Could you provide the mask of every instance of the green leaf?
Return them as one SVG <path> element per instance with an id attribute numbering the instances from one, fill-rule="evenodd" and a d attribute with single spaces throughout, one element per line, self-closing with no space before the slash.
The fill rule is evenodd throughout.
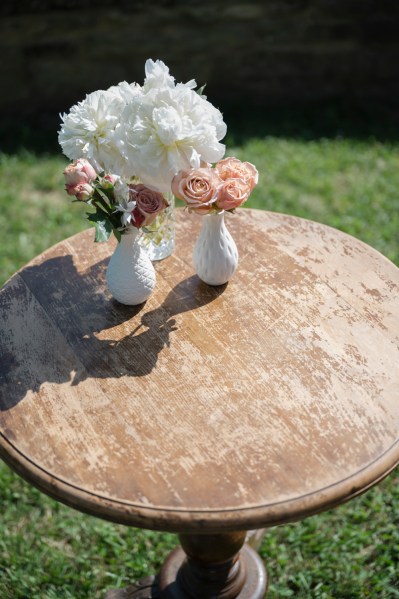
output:
<path id="1" fill-rule="evenodd" d="M 95 186 L 95 191 L 93 197 L 93 203 L 95 202 L 100 203 L 104 211 L 110 214 L 114 206 L 113 187 L 108 189 L 104 189 L 99 187 L 100 186 Z"/>
<path id="2" fill-rule="evenodd" d="M 122 241 L 121 240 L 122 232 L 115 228 L 113 228 L 113 232 L 118 242 Z"/>
<path id="3" fill-rule="evenodd" d="M 199 95 L 202 95 L 205 88 L 207 84 L 202 85 L 199 89 L 195 90 Z"/>
<path id="4" fill-rule="evenodd" d="M 102 211 L 98 211 L 95 213 L 88 214 L 88 220 L 94 224 L 95 228 L 95 242 L 102 242 L 108 240 L 113 230 L 112 224 Z"/>

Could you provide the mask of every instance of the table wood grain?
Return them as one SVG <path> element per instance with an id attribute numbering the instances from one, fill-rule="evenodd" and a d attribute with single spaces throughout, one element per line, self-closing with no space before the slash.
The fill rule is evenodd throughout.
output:
<path id="1" fill-rule="evenodd" d="M 94 245 L 92 228 L 58 244 L 31 261 L 8 281 L 0 293 L 0 455 L 14 470 L 49 495 L 77 509 L 112 521 L 147 528 L 180 532 L 245 530 L 293 521 L 337 505 L 369 488 L 389 473 L 399 461 L 399 269 L 371 247 L 335 229 L 295 217 L 243 208 L 225 219 L 239 249 L 239 269 L 227 285 L 213 288 L 203 284 L 193 272 L 191 253 L 203 217 L 177 210 L 176 252 L 169 258 L 156 264 L 157 287 L 147 303 L 137 307 L 124 307 L 112 299 L 105 286 L 105 270 L 115 242 Z"/>

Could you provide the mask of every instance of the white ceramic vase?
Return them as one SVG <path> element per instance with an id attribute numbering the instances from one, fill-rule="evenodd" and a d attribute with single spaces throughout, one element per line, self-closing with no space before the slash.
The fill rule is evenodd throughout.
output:
<path id="1" fill-rule="evenodd" d="M 113 297 L 122 304 L 129 305 L 137 305 L 146 301 L 151 294 L 155 286 L 156 280 L 155 270 L 150 259 L 147 254 L 146 250 L 139 244 L 139 239 L 140 233 L 139 229 L 132 227 L 123 234 L 110 260 L 106 274 L 106 280 L 107 286 Z"/>
<path id="2" fill-rule="evenodd" d="M 231 277 L 237 269 L 238 261 L 238 253 L 236 245 L 224 222 L 224 212 L 204 216 L 201 231 L 193 251 L 193 261 L 196 272 L 200 279 L 206 283 L 215 286 L 225 284 Z"/>

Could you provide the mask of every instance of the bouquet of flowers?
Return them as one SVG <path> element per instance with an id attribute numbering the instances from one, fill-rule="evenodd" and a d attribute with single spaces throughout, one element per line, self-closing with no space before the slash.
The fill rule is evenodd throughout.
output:
<path id="1" fill-rule="evenodd" d="M 132 226 L 138 228 L 147 228 L 152 224 L 157 216 L 168 204 L 163 194 L 149 188 L 142 184 L 133 182 L 127 184 L 113 174 L 99 175 L 87 159 L 81 158 L 67 166 L 64 172 L 66 183 L 66 190 L 68 194 L 75 197 L 75 201 L 85 201 L 95 209 L 95 213 L 88 213 L 88 220 L 94 224 L 96 228 L 95 241 L 106 241 L 112 233 L 120 240 L 121 234 Z"/>
<path id="2" fill-rule="evenodd" d="M 189 210 L 203 215 L 225 211 L 232 212 L 246 201 L 258 181 L 258 172 L 255 166 L 248 162 L 242 162 L 236 158 L 232 157 L 223 159 L 216 164 L 214 168 L 210 165 L 200 168 L 194 168 L 187 171 L 181 171 L 172 179 L 172 191 L 174 195 L 185 202 Z"/>
<path id="3" fill-rule="evenodd" d="M 65 169 L 67 193 L 93 207 L 96 211 L 87 216 L 96 227 L 96 241 L 107 240 L 113 231 L 118 239 L 130 227 L 148 227 L 156 216 L 167 207 L 168 202 L 164 194 L 172 193 L 172 181 L 179 172 L 189 173 L 193 170 L 218 161 L 224 156 L 225 146 L 219 141 L 225 136 L 226 127 L 221 114 L 206 98 L 193 79 L 187 83 L 176 83 L 167 66 L 161 61 L 147 60 L 145 66 L 145 78 L 143 86 L 133 83 L 122 82 L 105 90 L 99 90 L 87 95 L 85 99 L 72 107 L 69 113 L 61 116 L 62 124 L 59 133 L 59 142 L 65 155 L 74 162 Z"/>

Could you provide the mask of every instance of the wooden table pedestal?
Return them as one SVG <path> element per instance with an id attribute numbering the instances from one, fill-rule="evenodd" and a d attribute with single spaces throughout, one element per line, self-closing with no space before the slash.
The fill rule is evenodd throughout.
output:
<path id="1" fill-rule="evenodd" d="M 181 546 L 170 553 L 157 577 L 148 577 L 124 589 L 112 590 L 106 594 L 105 599 L 202 599 L 206 598 L 219 599 L 263 599 L 267 589 L 267 575 L 262 561 L 254 549 L 245 543 L 246 532 L 219 534 L 179 534 Z"/>

